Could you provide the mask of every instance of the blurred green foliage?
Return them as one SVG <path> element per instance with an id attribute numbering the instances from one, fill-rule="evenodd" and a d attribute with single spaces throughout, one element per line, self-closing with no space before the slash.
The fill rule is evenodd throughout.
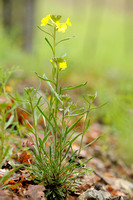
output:
<path id="1" fill-rule="evenodd" d="M 133 151 L 133 147 L 132 143 L 133 137 L 132 130 L 133 132 L 133 88 L 132 75 L 133 71 L 132 67 L 133 63 L 132 55 L 133 49 L 133 37 L 132 39 L 133 26 L 132 15 L 126 11 L 125 13 L 124 5 L 118 4 L 118 7 L 112 5 L 108 5 L 104 0 L 103 4 L 93 3 L 94 1 L 58 1 L 39 0 L 36 4 L 36 12 L 34 34 L 34 46 L 32 54 L 27 55 L 26 53 L 22 51 L 18 44 L 20 44 L 20 40 L 14 29 L 10 36 L 5 34 L 3 30 L 0 30 L 0 65 L 4 67 L 15 65 L 19 65 L 24 70 L 24 74 L 32 77 L 34 76 L 33 72 L 42 73 L 50 70 L 47 70 L 50 65 L 50 54 L 48 50 L 48 46 L 42 36 L 42 32 L 38 30 L 37 25 L 40 25 L 40 20 L 46 15 L 50 13 L 56 14 L 58 13 L 64 16 L 64 20 L 68 15 L 72 23 L 72 28 L 67 31 L 66 37 L 72 36 L 72 32 L 76 37 L 72 40 L 62 44 L 58 49 L 58 54 L 62 57 L 61 53 L 64 48 L 67 54 L 67 61 L 68 65 L 67 74 L 64 80 L 71 82 L 77 82 L 87 80 L 89 88 L 98 92 L 98 99 L 99 103 L 109 102 L 104 108 L 100 109 L 98 113 L 94 118 L 110 126 L 111 126 L 111 133 L 115 133 L 117 135 L 120 144 L 118 150 L 120 157 L 124 158 L 128 163 L 133 161 L 132 153 Z M 89 89 L 87 92 L 90 93 Z"/>

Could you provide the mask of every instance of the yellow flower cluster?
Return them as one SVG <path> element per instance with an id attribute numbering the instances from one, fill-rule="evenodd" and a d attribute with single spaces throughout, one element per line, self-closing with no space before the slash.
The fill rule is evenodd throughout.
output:
<path id="1" fill-rule="evenodd" d="M 62 70 L 67 68 L 67 64 L 65 59 L 61 57 L 55 57 L 57 58 L 53 58 L 53 59 L 49 61 L 54 65 L 54 63 L 58 64 L 60 70 Z"/>
<path id="2" fill-rule="evenodd" d="M 57 15 L 49 15 L 51 14 L 48 15 L 44 18 L 41 20 L 41 26 L 44 26 L 48 24 L 48 25 L 55 26 L 56 27 L 56 31 L 57 29 L 59 33 L 60 32 L 64 33 L 66 31 L 67 27 L 67 26 L 71 26 L 72 25 L 69 18 L 66 19 L 68 20 L 64 23 L 60 23 L 59 21 L 61 18 L 61 16 L 59 15 L 55 16 Z"/>

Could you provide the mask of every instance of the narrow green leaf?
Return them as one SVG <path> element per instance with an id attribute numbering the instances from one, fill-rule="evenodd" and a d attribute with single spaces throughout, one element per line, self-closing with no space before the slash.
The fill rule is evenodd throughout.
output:
<path id="1" fill-rule="evenodd" d="M 107 104 L 109 102 L 105 102 L 105 103 L 101 105 L 96 107 L 90 108 L 90 111 L 96 109 L 100 108 Z"/>
<path id="2" fill-rule="evenodd" d="M 90 120 L 88 120 L 86 127 L 84 131 L 85 133 L 87 131 L 90 125 Z"/>
<path id="3" fill-rule="evenodd" d="M 71 144 L 70 144 L 65 153 L 61 161 L 62 162 L 66 157 L 71 147 Z M 66 147 L 62 149 L 63 151 Z"/>
<path id="4" fill-rule="evenodd" d="M 42 97 L 43 96 L 40 96 L 35 106 L 34 105 L 34 109 L 38 106 Z"/>
<path id="5" fill-rule="evenodd" d="M 28 101 L 29 100 L 24 100 L 18 99 L 14 97 L 10 94 L 8 94 L 11 98 L 12 99 L 16 101 L 20 102 L 24 103 L 23 102 L 27 103 Z"/>
<path id="6" fill-rule="evenodd" d="M 42 141 L 40 137 L 38 138 L 40 146 L 42 149 Z"/>
<path id="7" fill-rule="evenodd" d="M 48 131 L 44 138 L 43 137 L 42 144 L 44 144 L 46 142 L 49 136 L 50 131 Z"/>
<path id="8" fill-rule="evenodd" d="M 11 115 L 11 116 L 7 122 L 5 124 L 4 130 L 6 130 L 9 126 L 9 124 L 10 126 L 13 121 L 14 117 L 14 115 Z"/>
<path id="9" fill-rule="evenodd" d="M 63 149 L 67 147 L 69 145 L 68 149 L 72 148 L 71 147 L 71 144 L 83 133 L 80 133 L 76 136 L 70 141 L 65 145 L 64 145 Z"/>
<path id="10" fill-rule="evenodd" d="M 67 90 L 77 89 L 77 88 L 85 86 L 87 83 L 86 81 L 85 83 L 83 83 L 79 85 L 72 87 L 74 86 L 69 86 L 60 90 L 64 91 Z"/>
<path id="11" fill-rule="evenodd" d="M 46 42 L 47 42 L 51 49 L 54 54 L 54 50 L 51 44 L 47 38 L 45 37 Z"/>
<path id="12" fill-rule="evenodd" d="M 71 172 L 71 169 L 76 167 L 77 163 L 75 162 L 73 162 L 64 167 L 64 171 L 66 171 L 70 170 Z"/>
<path id="13" fill-rule="evenodd" d="M 82 150 L 86 148 L 98 140 L 101 136 L 100 136 L 88 144 L 86 145 L 82 148 L 80 149 Z"/>
<path id="14" fill-rule="evenodd" d="M 78 123 L 83 117 L 81 117 L 70 127 L 67 131 L 68 134 Z"/>
<path id="15" fill-rule="evenodd" d="M 56 43 L 56 46 L 60 43 L 71 39 L 75 37 L 76 36 L 73 36 L 63 39 Z"/>
<path id="16" fill-rule="evenodd" d="M 88 104 L 90 105 L 90 103 L 88 99 L 84 96 L 83 97 Z"/>
<path id="17" fill-rule="evenodd" d="M 36 94 L 39 89 L 41 85 L 41 82 L 40 79 L 37 87 L 33 92 L 32 97 Z M 35 73 L 36 75 L 36 72 Z"/>
<path id="18" fill-rule="evenodd" d="M 88 159 L 83 162 L 82 165 L 84 165 L 88 162 L 94 158 L 92 157 Z"/>
<path id="19" fill-rule="evenodd" d="M 90 111 L 88 110 L 87 110 L 83 112 L 78 114 L 69 115 L 65 115 L 65 117 L 75 117 L 80 116 Z"/>
<path id="20" fill-rule="evenodd" d="M 41 113 L 45 118 L 48 122 L 49 124 L 52 128 L 54 131 L 54 128 L 51 122 L 48 118 L 43 112 L 38 105 L 37 107 Z"/>
<path id="21" fill-rule="evenodd" d="M 42 80 L 50 82 L 54 84 L 55 85 L 56 85 L 55 82 L 49 79 L 45 78 L 42 77 L 35 72 L 36 75 Z"/>
<path id="22" fill-rule="evenodd" d="M 51 89 L 51 90 L 59 101 L 62 103 L 61 98 L 60 100 L 59 96 L 50 83 L 50 81 L 47 81 L 47 83 Z M 48 80 L 45 74 L 43 74 L 43 78 Z"/>
<path id="23" fill-rule="evenodd" d="M 44 30 L 38 26 L 37 26 L 41 31 L 47 34 L 53 38 L 53 35 Z"/>
<path id="24" fill-rule="evenodd" d="M 35 135 L 35 133 L 34 133 L 34 127 L 27 120 L 25 120 L 25 118 L 23 117 L 23 115 L 21 115 L 22 118 L 26 127 L 27 127 L 27 129 L 29 132 L 32 132 Z M 31 126 L 29 127 L 28 124 Z M 27 123 L 29 123 L 27 124 Z M 27 122 L 27 123 L 26 122 Z M 31 128 L 30 128 L 31 127 Z"/>
<path id="25" fill-rule="evenodd" d="M 61 135 L 61 133 L 56 120 L 54 116 L 54 114 L 52 114 L 52 116 L 54 120 L 55 126 L 59 134 Z"/>
<path id="26" fill-rule="evenodd" d="M 71 142 L 71 144 L 81 135 L 83 134 L 81 133 L 78 134 L 78 135 L 73 138 L 70 142 Z"/>

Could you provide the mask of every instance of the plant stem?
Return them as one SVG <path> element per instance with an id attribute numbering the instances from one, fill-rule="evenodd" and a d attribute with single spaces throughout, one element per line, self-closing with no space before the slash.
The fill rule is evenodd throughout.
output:
<path id="1" fill-rule="evenodd" d="M 62 153 L 62 138 L 64 130 L 64 105 L 63 103 L 63 107 L 62 120 L 62 135 L 60 137 L 60 158 L 59 171 L 60 173 L 61 167 Z"/>
<path id="2" fill-rule="evenodd" d="M 54 26 L 54 35 L 53 40 L 54 38 L 53 50 L 54 50 L 53 53 L 53 57 L 55 57 L 55 53 L 56 41 L 56 28 Z"/>
<path id="3" fill-rule="evenodd" d="M 88 117 L 88 111 L 85 115 L 85 119 L 84 124 L 83 133 L 81 139 L 79 151 L 78 155 L 78 157 L 81 151 L 83 140 L 83 139 L 85 132 L 86 124 Z"/>
<path id="4" fill-rule="evenodd" d="M 35 135 L 34 133 L 35 137 L 35 139 L 38 151 L 38 152 L 40 156 L 41 159 L 41 156 L 39 148 L 38 140 L 37 133 L 37 129 L 35 119 L 34 106 L 33 105 L 31 96 L 29 94 L 29 98 L 32 112 L 33 117 L 34 131 Z"/>
<path id="5" fill-rule="evenodd" d="M 56 50 L 55 52 L 56 44 L 56 29 L 54 26 L 54 34 L 53 41 L 54 39 L 53 44 L 53 57 L 57 56 L 56 55 Z M 55 79 L 56 83 L 55 89 L 58 94 L 58 67 L 56 67 L 56 72 L 55 77 L 52 77 Z M 57 157 L 57 130 L 55 126 L 55 160 Z M 57 116 L 58 104 L 58 100 L 55 95 L 55 119 L 57 122 Z"/>

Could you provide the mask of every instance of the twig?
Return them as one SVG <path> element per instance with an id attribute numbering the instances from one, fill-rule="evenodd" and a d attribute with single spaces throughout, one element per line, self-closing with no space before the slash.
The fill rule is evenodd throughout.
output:
<path id="1" fill-rule="evenodd" d="M 105 184 L 111 185 L 104 177 L 95 170 L 93 171 L 96 176 L 97 176 L 102 180 L 103 180 Z"/>

